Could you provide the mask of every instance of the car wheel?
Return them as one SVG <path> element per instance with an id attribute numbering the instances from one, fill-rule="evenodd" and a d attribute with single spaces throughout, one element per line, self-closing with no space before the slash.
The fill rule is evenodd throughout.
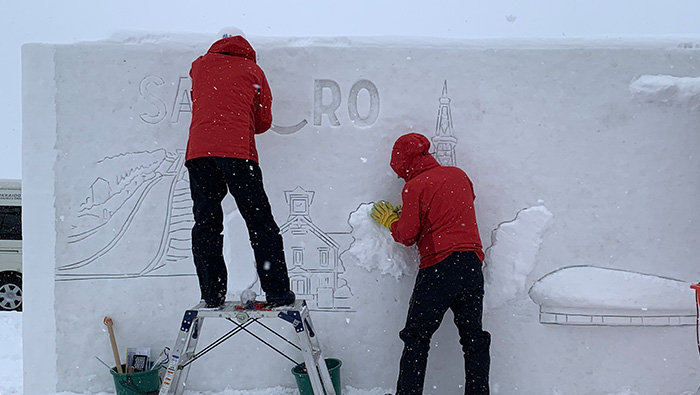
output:
<path id="1" fill-rule="evenodd" d="M 13 310 L 18 311 L 22 311 L 22 280 L 21 275 L 12 273 L 7 274 L 0 274 L 0 310 L 11 311 Z"/>

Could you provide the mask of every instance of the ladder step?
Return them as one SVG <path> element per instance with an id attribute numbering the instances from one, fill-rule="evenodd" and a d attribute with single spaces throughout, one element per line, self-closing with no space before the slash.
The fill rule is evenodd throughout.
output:
<path id="1" fill-rule="evenodd" d="M 206 308 L 203 301 L 189 310 L 196 311 L 198 317 L 204 317 L 229 318 L 236 319 L 238 315 L 246 314 L 251 318 L 274 318 L 279 317 L 279 314 L 290 311 L 308 311 L 305 299 L 298 299 L 293 304 L 271 308 L 253 308 L 249 309 L 237 303 L 229 301 L 225 302 L 222 308 L 214 310 Z"/>
<path id="2" fill-rule="evenodd" d="M 225 302 L 222 308 L 214 310 L 205 307 L 203 301 L 186 311 L 180 328 L 180 332 L 172 352 L 166 375 L 160 388 L 159 395 L 183 395 L 186 385 L 186 381 L 190 365 L 205 352 L 222 343 L 217 341 L 198 354 L 195 350 L 204 318 L 225 318 L 240 326 L 229 333 L 234 336 L 240 329 L 252 324 L 251 320 L 266 318 L 272 318 L 283 319 L 292 325 L 297 333 L 300 343 L 298 348 L 305 356 L 305 362 L 314 365 L 309 371 L 309 378 L 315 393 L 325 393 L 331 395 L 336 395 L 323 355 L 312 325 L 308 307 L 305 300 L 299 299 L 292 304 L 273 308 L 266 308 L 261 303 L 249 309 L 234 302 Z M 274 347 L 253 334 L 258 339 L 270 347 Z M 221 338 L 222 342 L 227 339 L 226 335 Z"/>

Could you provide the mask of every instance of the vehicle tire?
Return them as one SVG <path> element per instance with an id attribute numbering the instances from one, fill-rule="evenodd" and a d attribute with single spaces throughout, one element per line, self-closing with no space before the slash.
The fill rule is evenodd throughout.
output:
<path id="1" fill-rule="evenodd" d="M 11 273 L 2 273 L 0 276 L 0 311 L 22 311 L 22 281 L 21 274 Z"/>

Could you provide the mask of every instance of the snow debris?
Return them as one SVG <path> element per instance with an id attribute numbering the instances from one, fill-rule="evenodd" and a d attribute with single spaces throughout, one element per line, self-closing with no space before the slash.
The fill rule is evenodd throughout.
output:
<path id="1" fill-rule="evenodd" d="M 700 77 L 678 77 L 667 75 L 642 75 L 631 83 L 629 88 L 632 93 L 642 101 L 660 103 L 674 104 L 678 105 L 687 106 L 693 109 L 700 109 Z"/>
<path id="2" fill-rule="evenodd" d="M 512 221 L 501 223 L 492 234 L 492 245 L 486 251 L 486 263 L 484 271 L 485 281 L 485 310 L 496 308 L 514 297 L 520 292 L 524 291 L 526 286 L 526 278 L 535 266 L 537 257 L 542 241 L 542 236 L 552 222 L 553 214 L 544 206 L 536 206 L 521 210 Z"/>
<path id="3" fill-rule="evenodd" d="M 378 270 L 383 274 L 390 274 L 397 280 L 404 275 L 413 275 L 417 272 L 419 261 L 418 250 L 414 247 L 407 247 L 394 241 L 389 230 L 373 221 L 370 216 L 373 203 L 362 205 L 350 215 L 349 223 L 352 228 L 353 243 L 345 253 L 357 259 L 358 265 L 369 271 Z"/>

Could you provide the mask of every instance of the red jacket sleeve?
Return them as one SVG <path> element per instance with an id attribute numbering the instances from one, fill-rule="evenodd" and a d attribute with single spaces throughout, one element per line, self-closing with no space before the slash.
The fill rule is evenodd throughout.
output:
<path id="1" fill-rule="evenodd" d="M 419 193 L 415 188 L 410 187 L 407 182 L 402 192 L 402 202 L 403 206 L 399 220 L 394 222 L 391 226 L 391 232 L 395 241 L 408 246 L 415 244 L 420 234 L 421 224 L 421 215 Z"/>
<path id="2" fill-rule="evenodd" d="M 260 134 L 265 132 L 271 127 L 272 121 L 272 115 L 271 111 L 272 101 L 272 96 L 270 88 L 265 76 L 263 72 L 260 87 L 258 90 L 258 97 L 255 118 L 255 133 Z"/>

